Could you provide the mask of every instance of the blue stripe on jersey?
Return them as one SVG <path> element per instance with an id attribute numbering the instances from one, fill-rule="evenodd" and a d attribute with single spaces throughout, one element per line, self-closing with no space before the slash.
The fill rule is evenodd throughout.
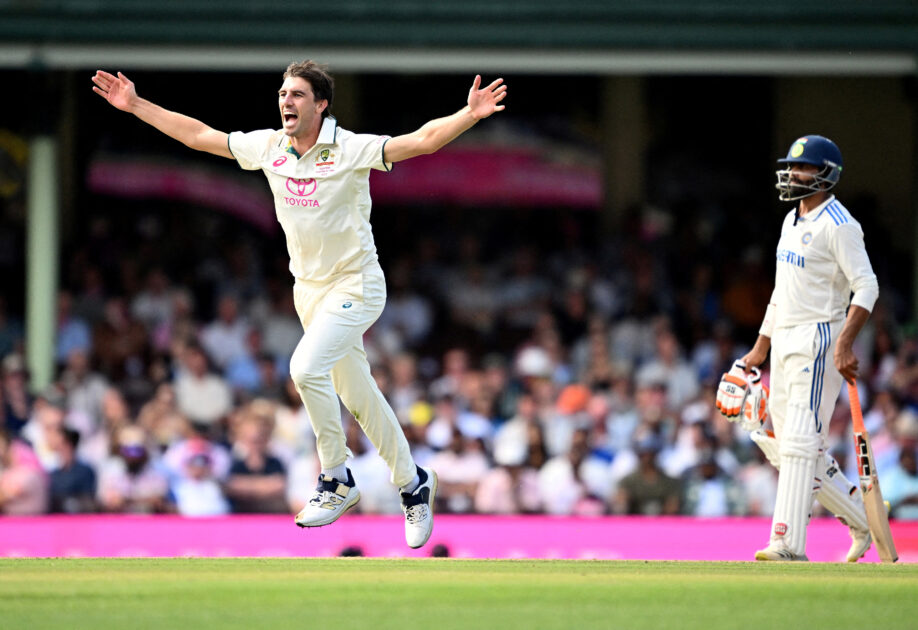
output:
<path id="1" fill-rule="evenodd" d="M 836 225 L 840 225 L 848 222 L 848 220 L 841 208 L 836 204 L 838 203 L 834 201 L 825 208 L 827 209 L 832 217 Z"/>
<path id="2" fill-rule="evenodd" d="M 810 408 L 814 413 L 817 431 L 821 431 L 822 426 L 819 417 L 824 380 L 826 356 L 828 348 L 831 343 L 831 332 L 828 323 L 817 324 L 817 328 L 819 335 L 819 349 L 814 363 L 811 390 Z"/>

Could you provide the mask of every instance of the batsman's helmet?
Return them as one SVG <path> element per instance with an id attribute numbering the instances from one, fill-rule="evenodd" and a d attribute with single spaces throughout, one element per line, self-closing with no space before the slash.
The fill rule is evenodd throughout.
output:
<path id="1" fill-rule="evenodd" d="M 776 187 L 779 191 L 779 199 L 785 201 L 800 199 L 822 191 L 826 191 L 834 187 L 839 180 L 843 166 L 841 153 L 837 146 L 829 139 L 818 135 L 807 135 L 795 140 L 789 149 L 786 157 L 776 161 L 786 167 L 776 171 L 777 181 Z M 820 171 L 807 181 L 791 181 L 791 169 L 794 164 L 808 164 L 820 167 Z"/>

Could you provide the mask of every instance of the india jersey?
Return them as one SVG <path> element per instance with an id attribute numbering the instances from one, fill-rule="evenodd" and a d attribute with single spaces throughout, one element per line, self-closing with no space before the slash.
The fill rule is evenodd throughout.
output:
<path id="1" fill-rule="evenodd" d="M 785 327 L 803 324 L 831 322 L 844 319 L 849 303 L 860 306 L 871 311 L 878 296 L 878 285 L 865 248 L 861 226 L 835 197 L 831 196 L 827 201 L 798 219 L 795 209 L 785 217 L 776 254 L 776 273 L 775 286 L 771 301 L 775 306 L 775 327 Z"/>
<path id="2" fill-rule="evenodd" d="M 241 167 L 247 170 L 262 170 L 267 178 L 274 197 L 277 218 L 285 233 L 291 272 L 297 280 L 311 284 L 324 284 L 341 275 L 356 273 L 377 263 L 377 254 L 370 223 L 371 201 L 369 190 L 369 169 L 391 170 L 391 164 L 384 161 L 383 149 L 388 136 L 358 134 L 339 128 L 334 117 L 327 117 L 323 122 L 316 144 L 300 158 L 288 150 L 289 140 L 282 130 L 261 130 L 248 133 L 234 132 L 229 135 L 229 148 Z"/>

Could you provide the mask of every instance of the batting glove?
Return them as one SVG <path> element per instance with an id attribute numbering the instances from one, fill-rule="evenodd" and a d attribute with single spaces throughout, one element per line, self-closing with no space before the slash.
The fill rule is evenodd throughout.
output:
<path id="1" fill-rule="evenodd" d="M 737 418 L 743 410 L 744 403 L 749 392 L 749 388 L 745 371 L 745 363 L 741 361 L 735 361 L 729 372 L 723 375 L 718 387 L 715 406 L 726 417 L 732 419 Z"/>
<path id="2" fill-rule="evenodd" d="M 759 379 L 749 384 L 749 391 L 744 401 L 742 417 L 740 421 L 740 425 L 744 430 L 752 432 L 762 428 L 768 417 L 768 406 L 769 388 L 761 384 L 759 375 Z"/>

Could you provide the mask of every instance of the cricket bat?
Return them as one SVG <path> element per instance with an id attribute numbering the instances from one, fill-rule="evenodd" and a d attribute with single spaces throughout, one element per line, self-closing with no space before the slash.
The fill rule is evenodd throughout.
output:
<path id="1" fill-rule="evenodd" d="M 880 488 L 869 436 L 865 427 L 856 383 L 849 383 L 848 388 L 853 424 L 855 451 L 860 482 L 870 531 L 882 562 L 894 563 L 899 559 L 890 529 L 887 511 Z"/>

